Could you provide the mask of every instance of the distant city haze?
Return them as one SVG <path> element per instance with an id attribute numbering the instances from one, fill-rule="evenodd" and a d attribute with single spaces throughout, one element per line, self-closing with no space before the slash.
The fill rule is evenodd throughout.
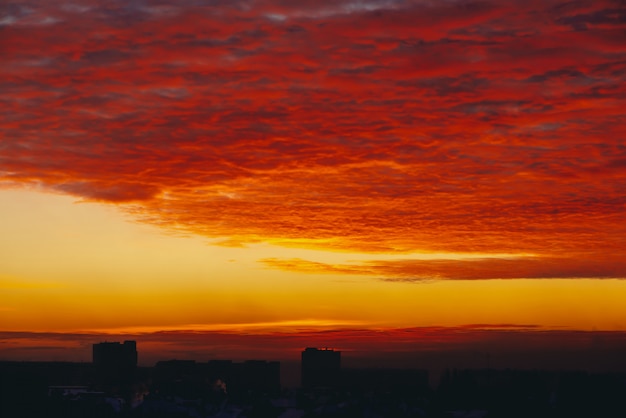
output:
<path id="1" fill-rule="evenodd" d="M 139 348 L 138 366 L 153 366 L 159 361 L 176 359 L 202 361 L 217 360 L 272 360 L 281 362 L 281 380 L 290 387 L 300 386 L 301 380 L 301 351 L 314 343 L 342 350 L 341 363 L 342 367 L 417 368 L 431 371 L 430 379 L 436 383 L 441 372 L 449 368 L 510 368 L 555 370 L 626 371 L 626 360 L 623 354 L 626 349 L 626 336 L 619 332 L 591 332 L 511 330 L 483 330 L 469 327 L 464 329 L 406 329 L 393 332 L 338 331 L 318 333 L 243 335 L 225 333 L 195 332 L 112 335 L 82 334 L 9 334 L 4 338 L 19 341 L 24 345 L 1 349 L 4 360 L 54 361 L 92 362 L 94 341 L 120 341 L 126 339 L 136 340 Z"/>

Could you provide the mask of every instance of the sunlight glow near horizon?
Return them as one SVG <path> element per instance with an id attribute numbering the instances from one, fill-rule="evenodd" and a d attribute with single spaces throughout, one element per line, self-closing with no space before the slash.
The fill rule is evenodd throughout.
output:
<path id="1" fill-rule="evenodd" d="M 386 255 L 314 251 L 261 244 L 240 248 L 211 245 L 207 239 L 193 235 L 179 236 L 149 225 L 139 224 L 113 206 L 94 203 L 76 203 L 76 198 L 30 191 L 0 191 L 0 254 L 0 288 L 4 296 L 0 302 L 0 329 L 38 331 L 127 330 L 183 329 L 193 323 L 200 330 L 238 330 L 245 333 L 257 330 L 296 331 L 303 327 L 324 329 L 429 326 L 455 326 L 473 323 L 531 324 L 549 328 L 624 330 L 626 322 L 626 282 L 622 280 L 567 279 L 533 280 L 449 280 L 412 283 L 392 283 L 361 275 L 291 272 L 268 268 L 257 261 L 270 257 L 305 257 L 327 263 L 379 260 Z M 389 259 L 406 259 L 407 255 L 389 254 Z"/>

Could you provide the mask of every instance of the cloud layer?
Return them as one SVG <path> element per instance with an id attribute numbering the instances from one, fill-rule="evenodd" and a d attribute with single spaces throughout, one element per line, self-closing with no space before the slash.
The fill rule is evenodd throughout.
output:
<path id="1" fill-rule="evenodd" d="M 103 202 L 120 204 L 142 221 L 224 239 L 229 246 L 261 241 L 355 251 L 378 252 L 429 251 L 536 254 L 548 261 L 541 268 L 535 258 L 516 265 L 526 277 L 626 277 L 626 222 L 626 123 L 626 80 L 625 13 L 620 1 L 358 1 L 243 1 L 164 0 L 55 2 L 28 0 L 3 3 L 1 16 L 0 181 L 4 186 L 29 185 Z M 367 266 L 376 275 L 413 278 L 415 262 Z M 420 270 L 443 276 L 456 269 L 467 269 L 455 278 L 476 278 L 471 267 L 454 262 L 442 268 L 436 263 Z M 491 278 L 507 261 L 486 261 L 477 270 Z M 555 267 L 554 260 L 564 261 L 568 267 Z"/>

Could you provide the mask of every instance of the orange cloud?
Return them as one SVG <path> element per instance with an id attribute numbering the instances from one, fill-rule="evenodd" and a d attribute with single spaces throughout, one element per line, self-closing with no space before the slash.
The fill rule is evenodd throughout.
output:
<path id="1" fill-rule="evenodd" d="M 72 6 L 35 0 L 12 4 L 2 21 L 0 143 L 0 182 L 5 185 L 33 185 L 87 199 L 120 204 L 140 220 L 238 243 L 269 241 L 292 245 L 299 242 L 329 249 L 377 252 L 446 251 L 491 253 L 516 252 L 539 254 L 541 259 L 510 262 L 520 273 L 497 273 L 507 261 L 417 264 L 411 262 L 357 267 L 386 276 L 412 277 L 415 271 L 473 279 L 475 274 L 556 277 L 625 277 L 620 258 L 626 258 L 625 190 L 626 174 L 623 113 L 626 94 L 623 34 L 624 20 L 618 1 L 432 2 L 322 1 L 209 4 L 193 1 L 131 3 L 82 1 Z M 566 267 L 555 266 L 561 260 L 575 260 Z M 351 272 L 353 267 L 321 267 Z"/>
<path id="2" fill-rule="evenodd" d="M 626 262 L 622 259 L 594 259 L 521 257 L 515 258 L 481 258 L 466 260 L 440 259 L 426 260 L 379 260 L 363 262 L 356 264 L 330 264 L 300 259 L 281 259 L 271 258 L 260 260 L 266 266 L 283 270 L 304 273 L 320 273 L 377 276 L 386 281 L 413 282 L 436 280 L 473 280 L 496 279 L 534 279 L 557 278 L 621 278 L 626 276 Z"/>

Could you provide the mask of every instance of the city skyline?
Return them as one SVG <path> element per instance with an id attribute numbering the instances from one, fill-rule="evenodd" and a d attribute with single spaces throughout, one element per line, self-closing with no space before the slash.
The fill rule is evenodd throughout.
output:
<path id="1" fill-rule="evenodd" d="M 80 357 L 93 337 L 140 341 L 153 359 L 209 353 L 242 357 L 258 348 L 279 358 L 294 358 L 304 346 L 332 347 L 345 352 L 388 352 L 559 350 L 611 350 L 626 346 L 626 163 L 624 11 L 619 1 L 488 1 L 366 0 L 314 1 L 242 0 L 219 2 L 199 0 L 71 1 L 18 0 L 1 7 L 0 73 L 0 360 L 44 360 Z"/>

